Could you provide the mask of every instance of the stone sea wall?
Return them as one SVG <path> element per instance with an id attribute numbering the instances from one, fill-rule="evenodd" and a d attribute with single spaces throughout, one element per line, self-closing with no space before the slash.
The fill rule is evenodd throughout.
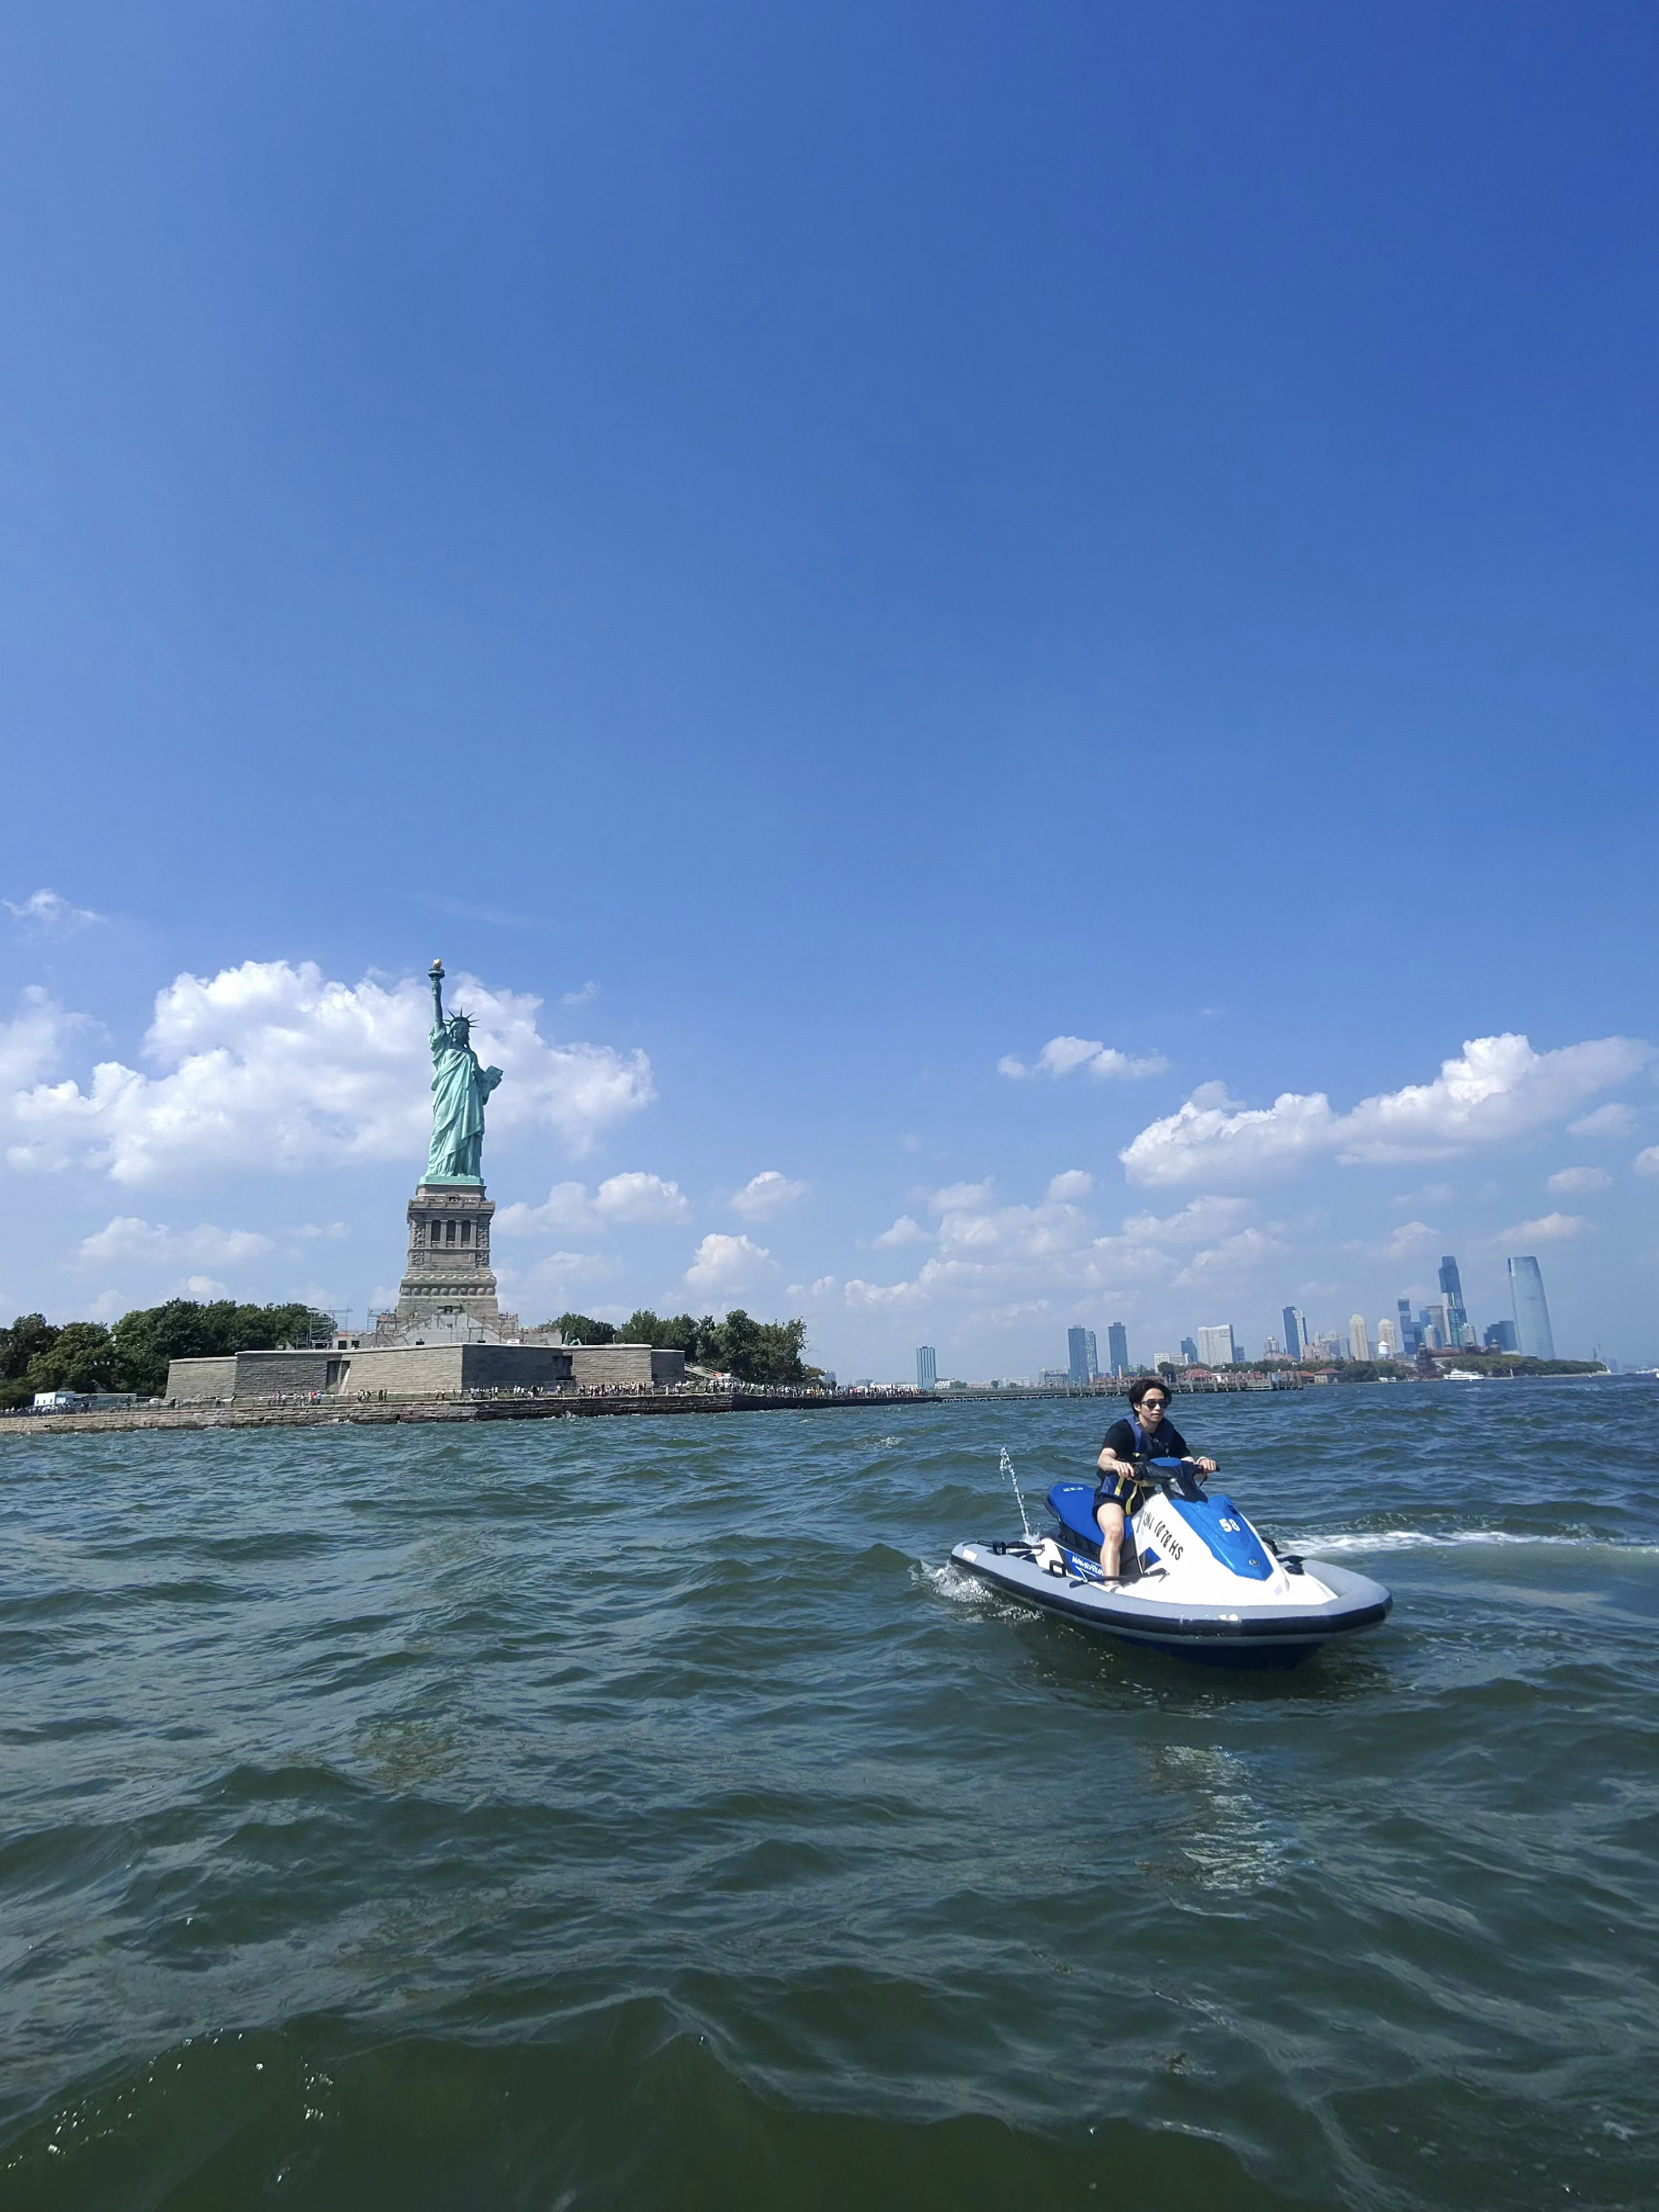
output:
<path id="1" fill-rule="evenodd" d="M 938 1403 L 937 1397 L 911 1390 L 851 1394 L 742 1390 L 731 1392 L 664 1391 L 535 1398 L 431 1399 L 381 1402 L 346 1401 L 337 1398 L 285 1404 L 228 1403 L 140 1407 L 103 1413 L 0 1415 L 0 1442 L 7 1437 L 214 1429 L 545 1419 L 567 1418 L 671 1415 Z"/>

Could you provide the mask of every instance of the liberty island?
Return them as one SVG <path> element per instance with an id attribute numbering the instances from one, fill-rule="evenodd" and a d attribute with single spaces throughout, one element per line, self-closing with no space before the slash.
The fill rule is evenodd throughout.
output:
<path id="1" fill-rule="evenodd" d="M 714 1411 L 848 1402 L 831 1384 L 735 1382 L 731 1376 L 687 1375 L 686 1352 L 647 1341 L 567 1342 L 556 1324 L 526 1328 L 516 1314 L 501 1311 L 489 1248 L 495 1206 L 483 1181 L 486 1106 L 505 1079 L 502 1068 L 483 1063 L 471 1043 L 471 1018 L 458 1006 L 445 1014 L 443 961 L 435 958 L 427 974 L 430 990 L 431 1120 L 426 1165 L 406 1207 L 407 1250 L 397 1303 L 363 1332 L 332 1329 L 326 1340 L 168 1358 L 165 1401 L 95 1411 L 70 1407 L 6 1420 L 7 1433 L 97 1429 L 354 1421 L 532 1418 L 548 1413 Z M 854 1402 L 915 1401 L 922 1393 L 863 1391 Z"/>

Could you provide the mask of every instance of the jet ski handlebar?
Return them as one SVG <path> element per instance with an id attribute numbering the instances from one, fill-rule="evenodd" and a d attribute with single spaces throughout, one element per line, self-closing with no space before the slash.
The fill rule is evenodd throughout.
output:
<path id="1" fill-rule="evenodd" d="M 1193 1501 L 1200 1500 L 1203 1495 L 1196 1472 L 1197 1462 L 1193 1457 L 1177 1458 L 1139 1455 L 1133 1462 L 1138 1479 L 1148 1485 Z"/>

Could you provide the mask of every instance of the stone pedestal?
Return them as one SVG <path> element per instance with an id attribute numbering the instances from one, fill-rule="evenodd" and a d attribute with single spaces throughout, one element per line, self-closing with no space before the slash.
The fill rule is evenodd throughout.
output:
<path id="1" fill-rule="evenodd" d="M 487 1199 L 483 1182 L 422 1182 L 408 1206 L 409 1242 L 405 1274 L 400 1285 L 395 1318 L 398 1326 L 442 1315 L 463 1316 L 493 1326 L 500 1322 L 496 1279 L 490 1267 L 489 1226 L 495 1206 Z"/>

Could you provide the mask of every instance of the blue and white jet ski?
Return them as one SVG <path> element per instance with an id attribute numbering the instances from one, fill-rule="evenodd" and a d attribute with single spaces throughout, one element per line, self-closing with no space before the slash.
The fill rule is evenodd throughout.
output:
<path id="1" fill-rule="evenodd" d="M 1046 1495 L 1059 1534 L 1001 1541 L 958 1543 L 951 1558 L 981 1581 L 1088 1628 L 1151 1649 L 1222 1667 L 1294 1667 L 1323 1644 L 1382 1621 L 1393 1604 L 1387 1588 L 1346 1568 L 1281 1553 L 1253 1526 L 1224 1493 L 1206 1495 L 1188 1462 L 1152 1459 L 1136 1464 L 1150 1491 L 1126 1526 L 1120 1579 L 1103 1576 L 1092 1484 L 1056 1483 Z"/>

